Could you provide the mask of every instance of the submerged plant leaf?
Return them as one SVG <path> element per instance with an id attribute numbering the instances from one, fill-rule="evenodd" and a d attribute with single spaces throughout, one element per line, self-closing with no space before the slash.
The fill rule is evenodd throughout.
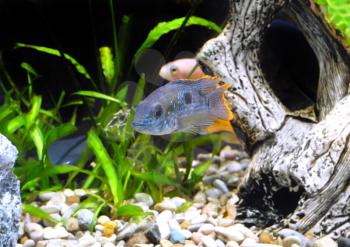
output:
<path id="1" fill-rule="evenodd" d="M 41 52 L 56 56 L 61 57 L 61 54 L 59 50 L 47 47 L 34 45 L 22 43 L 16 43 L 16 48 L 29 48 L 34 49 Z M 66 59 L 71 62 L 78 72 L 87 78 L 87 79 L 92 80 L 91 76 L 89 74 L 85 68 L 85 67 L 80 64 L 80 63 L 71 56 L 65 53 L 64 54 L 65 59 Z"/>
<path id="2" fill-rule="evenodd" d="M 100 50 L 100 59 L 102 67 L 103 74 L 107 82 L 107 83 L 111 84 L 111 83 L 115 76 L 115 64 L 114 64 L 112 51 L 110 47 L 100 47 L 99 52 Z"/>
<path id="3" fill-rule="evenodd" d="M 143 52 L 147 49 L 153 46 L 155 42 L 159 40 L 163 35 L 168 33 L 181 27 L 182 24 L 185 19 L 185 17 L 181 17 L 183 18 L 179 18 L 166 22 L 162 22 L 158 23 L 158 25 L 150 31 L 146 39 L 141 46 L 134 55 L 133 60 L 134 63 L 138 60 Z M 218 25 L 213 22 L 203 18 L 194 16 L 191 16 L 188 20 L 185 26 L 198 25 L 205 27 L 206 27 L 217 32 L 221 32 L 222 30 Z"/>
<path id="4" fill-rule="evenodd" d="M 141 216 L 145 216 L 147 213 L 144 212 L 141 207 L 134 205 L 122 205 L 124 206 L 120 206 L 117 211 L 117 215 L 120 217 L 130 217 Z"/>
<path id="5" fill-rule="evenodd" d="M 102 167 L 104 171 L 108 181 L 109 188 L 113 196 L 114 205 L 117 206 L 122 202 L 123 198 L 122 190 L 121 186 L 121 182 L 114 165 L 113 162 L 99 137 L 94 129 L 91 129 L 88 133 L 87 141 L 88 145 L 94 153 L 98 162 Z"/>
<path id="6" fill-rule="evenodd" d="M 30 132 L 30 135 L 34 144 L 36 148 L 37 154 L 39 160 L 42 160 L 43 156 L 44 142 L 44 137 L 42 132 L 40 128 L 37 125 L 33 127 Z"/>
<path id="7" fill-rule="evenodd" d="M 54 219 L 46 212 L 39 208 L 29 204 L 22 203 L 22 206 L 23 212 L 29 213 L 31 215 L 39 218 L 45 220 L 49 221 L 55 224 L 56 224 L 59 222 Z"/>
<path id="8" fill-rule="evenodd" d="M 74 95 L 77 95 L 90 97 L 104 100 L 109 101 L 111 101 L 117 103 L 121 105 L 123 105 L 126 103 L 118 99 L 105 94 L 94 91 L 90 91 L 84 90 L 86 91 L 79 91 L 74 93 Z"/>

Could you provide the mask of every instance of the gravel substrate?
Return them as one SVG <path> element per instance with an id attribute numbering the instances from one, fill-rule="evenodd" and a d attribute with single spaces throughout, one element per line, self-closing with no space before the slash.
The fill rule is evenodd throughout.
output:
<path id="1" fill-rule="evenodd" d="M 40 195 L 35 203 L 57 220 L 66 223 L 60 223 L 55 226 L 51 222 L 38 220 L 27 215 L 23 216 L 20 229 L 20 237 L 18 247 L 57 247 L 61 246 L 68 247 L 116 247 L 183 247 L 193 247 L 197 246 L 210 247 L 276 247 L 280 246 L 287 247 L 332 247 L 338 244 L 331 239 L 326 237 L 319 239 L 309 239 L 305 236 L 290 229 L 282 229 L 277 238 L 266 231 L 258 230 L 254 227 L 248 228 L 235 221 L 237 196 L 235 190 L 249 162 L 247 155 L 241 151 L 233 150 L 228 146 L 221 151 L 219 156 L 213 158 L 213 163 L 204 177 L 197 193 L 193 198 L 192 204 L 186 207 L 188 201 L 181 197 L 165 198 L 162 202 L 155 204 L 150 195 L 143 193 L 136 194 L 130 203 L 140 206 L 146 211 L 153 213 L 139 222 L 126 221 L 119 219 L 111 219 L 104 214 L 99 217 L 93 232 L 88 231 L 93 217 L 93 211 L 86 209 L 81 209 L 72 217 L 82 198 L 86 196 L 86 192 L 80 189 L 74 190 L 67 189 L 61 192 L 47 192 Z M 193 163 L 193 167 L 211 158 L 209 154 L 200 154 Z"/>

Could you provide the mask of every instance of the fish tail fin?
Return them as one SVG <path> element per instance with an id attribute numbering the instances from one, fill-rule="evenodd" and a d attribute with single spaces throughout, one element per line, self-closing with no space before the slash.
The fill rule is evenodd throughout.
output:
<path id="1" fill-rule="evenodd" d="M 232 120 L 233 118 L 233 114 L 228 105 L 226 99 L 224 95 L 224 91 L 227 89 L 224 85 L 223 87 L 219 87 L 212 92 L 209 96 L 209 101 L 210 111 L 215 117 L 226 120 Z"/>

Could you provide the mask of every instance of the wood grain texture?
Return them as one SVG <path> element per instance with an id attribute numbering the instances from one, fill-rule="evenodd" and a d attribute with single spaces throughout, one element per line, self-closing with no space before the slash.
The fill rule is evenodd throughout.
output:
<path id="1" fill-rule="evenodd" d="M 315 235 L 329 234 L 333 237 L 346 236 L 350 226 L 349 185 L 350 151 L 349 146 L 350 124 L 350 98 L 349 94 L 350 68 L 349 56 L 346 50 L 330 31 L 329 27 L 325 25 L 314 5 L 305 0 L 286 1 L 282 0 L 231 0 L 230 17 L 224 31 L 217 37 L 208 41 L 197 55 L 198 59 L 214 73 L 232 86 L 226 96 L 235 115 L 235 119 L 246 134 L 249 142 L 253 144 L 252 157 L 248 172 L 240 187 L 239 194 L 242 199 L 239 209 L 239 216 L 245 223 L 263 226 L 277 224 L 281 227 L 287 226 L 303 232 L 311 229 Z M 261 44 L 266 30 L 277 13 L 295 25 L 302 33 L 316 55 L 319 68 L 319 77 L 316 103 L 311 107 L 316 115 L 313 122 L 296 111 L 292 111 L 283 105 L 270 87 L 261 67 Z"/>

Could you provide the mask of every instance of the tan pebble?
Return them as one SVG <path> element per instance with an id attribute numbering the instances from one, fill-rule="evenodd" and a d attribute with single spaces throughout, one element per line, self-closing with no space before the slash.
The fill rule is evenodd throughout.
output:
<path id="1" fill-rule="evenodd" d="M 298 244 L 292 244 L 291 247 L 302 247 Z"/>
<path id="2" fill-rule="evenodd" d="M 160 246 L 163 247 L 172 247 L 173 245 L 171 241 L 165 239 L 161 239 L 163 240 L 160 240 Z"/>
<path id="3" fill-rule="evenodd" d="M 200 243 L 203 236 L 203 234 L 198 232 L 194 232 L 191 237 L 191 240 L 193 240 L 195 244 L 199 244 Z"/>
<path id="4" fill-rule="evenodd" d="M 148 238 L 146 237 L 144 233 L 140 232 L 139 233 L 135 233 L 131 238 L 130 237 L 126 243 L 125 247 L 133 247 L 137 245 L 138 244 L 148 244 L 149 242 Z"/>
<path id="5" fill-rule="evenodd" d="M 195 245 L 194 241 L 190 240 L 185 240 L 185 245 Z"/>
<path id="6" fill-rule="evenodd" d="M 29 238 L 26 236 L 24 236 L 20 238 L 19 242 L 20 244 L 24 244 Z"/>
<path id="7" fill-rule="evenodd" d="M 173 247 L 183 247 L 185 245 L 178 243 L 177 243 L 172 246 Z"/>
<path id="8" fill-rule="evenodd" d="M 226 206 L 226 217 L 228 218 L 235 219 L 237 214 L 236 206 L 235 204 L 235 200 L 233 200 L 232 198 L 228 200 Z"/>
<path id="9" fill-rule="evenodd" d="M 259 242 L 262 243 L 270 244 L 272 243 L 276 243 L 276 241 L 271 235 L 271 234 L 265 231 L 264 231 L 260 234 L 259 238 Z"/>
<path id="10" fill-rule="evenodd" d="M 184 220 L 180 225 L 181 228 L 184 229 L 188 229 L 188 227 L 192 225 L 191 222 Z"/>
<path id="11" fill-rule="evenodd" d="M 294 236 L 288 236 L 284 238 L 282 242 L 282 246 L 285 247 L 290 247 L 294 244 L 300 245 L 301 243 L 300 239 L 298 238 L 300 237 Z"/>
<path id="12" fill-rule="evenodd" d="M 103 225 L 107 222 L 111 220 L 110 219 L 109 217 L 105 215 L 102 215 L 98 217 L 97 222 L 99 224 Z"/>
<path id="13" fill-rule="evenodd" d="M 46 246 L 48 242 L 47 240 L 40 240 L 42 241 L 38 241 L 36 245 L 36 247 L 46 247 Z"/>
<path id="14" fill-rule="evenodd" d="M 71 232 L 75 232 L 75 231 L 79 230 L 79 221 L 75 218 L 71 217 L 66 221 L 66 225 L 65 225 L 67 230 Z"/>
<path id="15" fill-rule="evenodd" d="M 114 232 L 115 234 L 116 230 L 116 222 L 112 221 L 108 221 L 103 224 L 104 229 L 103 227 L 103 236 L 107 237 L 111 237 Z"/>
<path id="16" fill-rule="evenodd" d="M 66 197 L 66 204 L 68 205 L 72 205 L 74 203 L 80 203 L 80 197 L 74 195 Z"/>

